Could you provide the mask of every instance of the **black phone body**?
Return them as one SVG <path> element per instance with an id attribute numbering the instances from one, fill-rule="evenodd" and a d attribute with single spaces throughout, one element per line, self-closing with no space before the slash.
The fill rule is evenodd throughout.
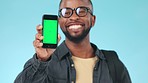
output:
<path id="1" fill-rule="evenodd" d="M 43 46 L 41 47 L 46 48 L 56 48 L 58 43 L 58 19 L 57 15 L 43 15 L 42 21 L 42 25 L 43 27 L 42 31 L 43 41 L 42 39 Z"/>

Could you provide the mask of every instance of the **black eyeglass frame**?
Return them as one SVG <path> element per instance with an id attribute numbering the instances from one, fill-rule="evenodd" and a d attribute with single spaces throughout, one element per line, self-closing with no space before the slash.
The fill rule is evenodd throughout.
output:
<path id="1" fill-rule="evenodd" d="M 61 16 L 65 18 L 68 18 L 72 16 L 74 12 L 73 12 L 74 10 L 77 16 L 81 17 L 85 17 L 88 13 L 89 12 L 92 16 L 93 14 L 93 13 L 91 9 L 87 7 L 83 6 L 80 6 L 76 8 L 65 7 L 61 9 L 60 10 L 59 8 L 58 16 L 61 17 Z M 68 17 L 63 16 L 61 10 L 62 12 L 62 9 L 68 9 L 72 10 L 72 12 Z M 76 12 L 78 8 L 85 8 L 86 12 L 86 14 L 82 16 L 79 16 L 80 15 L 76 13 L 78 12 Z"/>

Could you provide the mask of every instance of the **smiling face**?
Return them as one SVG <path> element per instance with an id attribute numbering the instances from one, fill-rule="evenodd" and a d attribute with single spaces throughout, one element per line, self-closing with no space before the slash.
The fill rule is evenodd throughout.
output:
<path id="1" fill-rule="evenodd" d="M 71 17 L 67 18 L 61 17 L 63 16 L 59 17 L 59 23 L 62 30 L 66 37 L 66 39 L 67 39 L 73 42 L 81 42 L 84 38 L 89 37 L 88 34 L 92 26 L 94 26 L 95 22 L 95 16 L 91 15 L 89 11 L 84 17 L 80 17 L 77 15 L 75 10 L 73 10 L 73 13 Z M 65 8 L 72 8 L 72 9 L 80 7 L 86 7 L 90 9 L 91 11 L 92 9 L 92 7 L 89 1 L 87 0 L 62 0 L 60 7 L 60 9 Z"/>

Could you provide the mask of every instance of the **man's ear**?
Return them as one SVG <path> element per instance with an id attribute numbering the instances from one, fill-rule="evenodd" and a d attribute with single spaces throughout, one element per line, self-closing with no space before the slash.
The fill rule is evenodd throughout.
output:
<path id="1" fill-rule="evenodd" d="M 94 14 L 92 17 L 92 28 L 95 24 L 96 20 L 96 16 Z"/>
<path id="2" fill-rule="evenodd" d="M 60 24 L 61 21 L 60 20 L 61 17 L 58 17 L 58 23 Z"/>
<path id="3" fill-rule="evenodd" d="M 61 25 L 61 17 L 58 17 L 58 23 L 61 27 L 60 23 Z"/>

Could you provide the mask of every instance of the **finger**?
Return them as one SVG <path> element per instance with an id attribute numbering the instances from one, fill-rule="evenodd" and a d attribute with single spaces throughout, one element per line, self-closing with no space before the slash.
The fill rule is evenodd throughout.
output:
<path id="1" fill-rule="evenodd" d="M 41 34 L 37 33 L 35 37 L 35 39 L 40 41 L 43 40 L 43 36 Z"/>
<path id="2" fill-rule="evenodd" d="M 36 29 L 39 34 L 42 34 L 42 26 L 41 25 L 37 25 Z"/>
<path id="3" fill-rule="evenodd" d="M 35 40 L 33 43 L 34 47 L 37 48 L 41 48 L 43 45 L 43 43 L 38 40 Z"/>

